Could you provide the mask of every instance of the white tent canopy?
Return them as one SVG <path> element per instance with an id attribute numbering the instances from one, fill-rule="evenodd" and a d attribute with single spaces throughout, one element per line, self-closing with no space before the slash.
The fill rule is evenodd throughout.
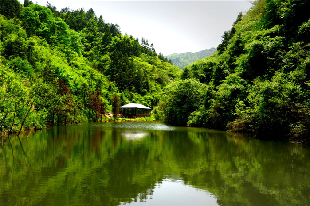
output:
<path id="1" fill-rule="evenodd" d="M 134 103 L 130 103 L 125 105 L 121 107 L 118 108 L 131 109 L 152 109 L 141 104 Z"/>

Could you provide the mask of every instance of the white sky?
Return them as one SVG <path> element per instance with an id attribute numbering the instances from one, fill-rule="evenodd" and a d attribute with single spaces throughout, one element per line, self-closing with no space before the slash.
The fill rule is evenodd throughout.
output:
<path id="1" fill-rule="evenodd" d="M 58 12 L 63 8 L 68 7 L 73 10 L 84 8 L 85 11 L 92 7 L 98 18 L 101 14 L 106 23 L 118 24 L 123 34 L 127 33 L 135 38 L 139 38 L 140 42 L 142 37 L 149 40 L 150 45 L 152 42 L 157 53 L 161 53 L 168 55 L 173 53 L 196 52 L 216 46 L 221 42 L 221 37 L 225 31 L 229 30 L 236 19 L 239 12 L 245 12 L 249 10 L 252 5 L 249 0 L 234 0 L 224 1 L 220 0 L 194 1 L 151 1 L 147 0 L 139 1 L 111 1 L 99 0 L 95 1 L 77 0 L 31 0 L 35 3 L 45 6 L 47 1 L 57 8 Z M 24 0 L 19 0 L 22 4 Z"/>

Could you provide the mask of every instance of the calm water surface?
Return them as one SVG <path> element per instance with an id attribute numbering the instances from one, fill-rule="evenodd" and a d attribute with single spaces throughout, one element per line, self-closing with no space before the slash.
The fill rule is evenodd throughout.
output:
<path id="1" fill-rule="evenodd" d="M 177 206 L 200 205 L 208 206 L 219 205 L 255 205 L 259 206 L 294 205 L 310 205 L 310 150 L 305 147 L 288 143 L 256 140 L 236 134 L 198 128 L 171 127 L 157 122 L 125 122 L 121 123 L 96 123 L 55 127 L 21 136 L 19 140 L 16 136 L 0 142 L 0 205 L 101 205 L 108 206 L 125 205 L 140 206 L 161 205 Z"/>

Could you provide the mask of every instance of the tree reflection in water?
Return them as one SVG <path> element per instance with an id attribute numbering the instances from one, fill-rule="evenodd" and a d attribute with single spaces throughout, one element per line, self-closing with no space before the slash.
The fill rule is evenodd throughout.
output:
<path id="1" fill-rule="evenodd" d="M 1 181 L 0 194 L 0 205 L 118 205 L 127 203 L 138 204 L 134 202 L 144 201 L 144 205 L 150 205 L 160 202 L 177 202 L 184 197 L 199 205 L 199 200 L 210 201 L 210 204 L 229 205 L 309 205 L 310 185 L 309 149 L 301 146 L 282 142 L 261 141 L 238 135 L 212 130 L 196 128 L 170 127 L 157 122 L 139 123 L 114 123 L 61 126 L 20 136 L 20 141 L 16 136 L 3 142 L 0 152 L 0 177 Z M 183 205 L 189 205 L 184 199 Z"/>

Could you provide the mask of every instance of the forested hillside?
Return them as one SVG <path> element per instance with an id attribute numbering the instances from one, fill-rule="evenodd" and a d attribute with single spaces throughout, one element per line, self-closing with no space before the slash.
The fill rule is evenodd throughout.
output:
<path id="1" fill-rule="evenodd" d="M 154 46 L 145 39 L 139 40 L 120 32 L 118 25 L 106 23 L 102 16 L 97 17 L 92 9 L 85 11 L 81 9 L 75 11 L 65 8 L 59 10 L 50 4 L 44 7 L 26 0 L 22 6 L 17 0 L 2 0 L 0 6 L 0 133 L 16 132 L 33 128 L 38 129 L 50 124 L 61 124 L 90 121 L 101 121 L 104 116 L 112 110 L 112 103 L 118 101 L 122 104 L 130 102 L 142 103 L 148 106 L 155 106 L 159 103 L 160 107 L 154 110 L 155 116 L 171 124 L 209 127 L 210 128 L 253 133 L 259 138 L 288 139 L 307 137 L 310 133 L 310 76 L 310 14 L 307 9 L 310 8 L 310 0 L 259 0 L 254 2 L 252 8 L 244 15 L 240 14 L 232 26 L 231 30 L 225 32 L 215 54 L 189 65 L 181 70 L 170 64 L 168 58 L 156 53 Z"/>
<path id="2" fill-rule="evenodd" d="M 117 25 L 105 23 L 102 16 L 98 18 L 92 9 L 86 12 L 82 9 L 74 11 L 67 8 L 59 10 L 48 3 L 47 7 L 34 4 L 30 1 L 25 0 L 25 5 L 21 5 L 17 0 L 2 0 L 0 4 L 0 110 L 0 133 L 11 133 L 33 128 L 38 129 L 50 124 L 61 124 L 90 121 L 100 121 L 112 108 L 112 96 L 114 101 L 118 101 L 122 104 L 130 102 L 142 103 L 148 106 L 155 106 L 160 98 L 163 88 L 179 76 L 179 69 L 169 63 L 167 59 L 156 53 L 154 47 L 145 40 L 141 43 L 131 36 L 121 34 Z"/>
<path id="3" fill-rule="evenodd" d="M 310 51 L 310 14 L 308 10 L 310 6 L 310 0 L 258 0 L 253 3 L 253 7 L 244 15 L 239 14 L 230 31 L 225 32 L 221 43 L 217 48 L 217 52 L 212 56 L 198 61 L 184 69 L 181 80 L 175 82 L 167 87 L 161 103 L 164 117 L 167 122 L 183 125 L 200 126 L 219 129 L 254 133 L 256 137 L 268 139 L 293 139 L 299 137 L 308 137 L 310 125 Z"/>
<path id="4" fill-rule="evenodd" d="M 171 60 L 172 64 L 177 66 L 181 69 L 187 66 L 196 61 L 212 55 L 216 52 L 216 49 L 214 48 L 209 48 L 211 49 L 206 49 L 195 53 L 189 52 L 185 53 L 181 53 L 177 54 L 178 53 L 171 54 L 167 56 L 167 59 Z"/>

